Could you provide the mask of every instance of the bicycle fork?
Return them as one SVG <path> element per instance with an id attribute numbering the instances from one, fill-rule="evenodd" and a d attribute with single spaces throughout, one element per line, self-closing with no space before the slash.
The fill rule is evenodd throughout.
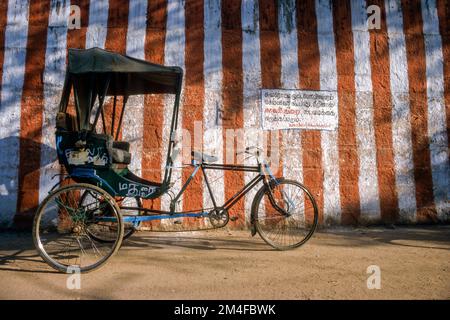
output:
<path id="1" fill-rule="evenodd" d="M 264 184 L 268 190 L 266 192 L 269 198 L 270 203 L 274 209 L 284 216 L 288 217 L 290 213 L 283 208 L 279 206 L 274 196 L 273 191 L 273 187 L 277 186 L 284 178 L 276 178 L 273 174 L 268 163 L 264 159 L 262 165 L 260 173 L 264 176 Z M 256 233 L 256 228 L 254 218 L 252 214 L 251 227 L 251 234 L 253 237 Z"/>
<path id="2" fill-rule="evenodd" d="M 283 178 L 277 179 L 273 174 L 267 161 L 263 160 L 263 167 L 267 174 L 261 173 L 264 174 L 265 179 L 265 183 L 267 187 L 269 200 L 272 206 L 280 213 L 285 216 L 289 216 L 289 213 L 283 208 L 279 206 L 275 198 L 272 190 L 275 185 L 276 187 Z M 266 177 L 269 175 L 270 179 Z"/>

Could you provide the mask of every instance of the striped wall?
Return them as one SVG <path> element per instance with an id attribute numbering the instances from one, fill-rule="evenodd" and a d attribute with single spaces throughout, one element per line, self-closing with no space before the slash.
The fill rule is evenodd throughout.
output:
<path id="1" fill-rule="evenodd" d="M 180 145 L 191 145 L 217 155 L 221 161 L 233 162 L 225 150 L 236 143 L 244 146 L 263 145 L 272 150 L 278 145 L 280 151 L 271 159 L 279 165 L 278 173 L 304 182 L 314 193 L 320 208 L 320 221 L 323 225 L 385 223 L 437 223 L 450 221 L 449 155 L 448 151 L 450 90 L 450 2 L 443 0 L 277 0 L 128 0 L 9 0 L 0 2 L 0 226 L 27 226 L 37 206 L 57 180 L 54 175 L 60 173 L 54 149 L 54 118 L 64 78 L 67 49 L 99 47 L 158 63 L 181 66 L 185 71 L 183 94 L 180 111 L 180 127 L 191 135 L 178 138 Z M 259 92 L 260 88 L 278 88 L 316 90 L 337 90 L 339 99 L 339 129 L 335 131 L 286 130 L 278 132 L 262 132 L 260 120 Z M 160 180 L 163 174 L 166 149 L 173 97 L 150 95 L 133 97 L 123 124 L 122 139 L 131 141 L 133 154 L 131 169 L 148 179 Z M 248 173 L 218 172 L 209 177 L 220 203 L 239 189 L 252 177 Z M 180 209 L 188 210 L 211 205 L 203 179 L 199 174 L 192 189 L 188 189 L 178 205 Z M 233 208 L 231 214 L 240 217 L 231 227 L 243 227 L 248 223 L 253 191 Z M 381 12 L 380 29 L 369 29 L 366 7 L 377 4 Z M 69 5 L 79 5 L 81 14 L 81 29 L 68 29 Z M 191 172 L 179 162 L 174 174 L 174 190 L 178 190 Z M 155 201 L 144 201 L 145 206 L 168 209 L 168 196 Z M 182 223 L 189 226 L 200 222 L 187 219 Z M 243 163 L 252 164 L 252 159 L 245 159 Z"/>

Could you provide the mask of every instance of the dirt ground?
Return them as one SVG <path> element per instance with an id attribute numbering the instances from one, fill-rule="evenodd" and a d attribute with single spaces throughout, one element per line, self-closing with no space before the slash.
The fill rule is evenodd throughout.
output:
<path id="1" fill-rule="evenodd" d="M 249 232 L 220 230 L 186 233 L 166 233 L 140 232 L 125 242 L 119 253 L 100 270 L 81 276 L 81 289 L 66 289 L 67 275 L 56 273 L 42 261 L 35 251 L 29 233 L 0 232 L 0 299 L 450 299 L 450 226 L 388 229 L 380 228 L 335 229 L 317 232 L 307 244 L 296 250 L 281 252 L 273 250 L 260 239 L 258 235 L 252 238 Z M 375 264 L 381 269 L 381 289 L 367 289 L 367 267 Z"/>

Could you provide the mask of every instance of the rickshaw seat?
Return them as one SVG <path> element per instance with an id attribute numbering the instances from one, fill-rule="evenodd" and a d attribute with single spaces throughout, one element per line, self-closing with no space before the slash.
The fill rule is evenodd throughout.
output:
<path id="1" fill-rule="evenodd" d="M 113 163 L 122 164 L 130 164 L 131 162 L 131 154 L 127 151 L 117 148 L 112 147 L 112 161 Z"/>
<path id="2" fill-rule="evenodd" d="M 70 114 L 62 112 L 58 112 L 56 119 L 56 128 L 62 130 L 69 131 L 75 131 L 75 118 Z"/>
<path id="3" fill-rule="evenodd" d="M 113 163 L 122 164 L 131 164 L 131 154 L 129 153 L 130 147 L 129 142 L 123 141 L 112 141 L 112 147 L 110 151 L 112 160 Z M 70 114 L 62 112 L 58 112 L 56 120 L 56 125 L 57 129 L 66 131 L 71 132 L 75 131 L 76 124 L 75 123 L 75 118 Z M 107 140 L 113 140 L 113 137 L 111 135 L 97 134 L 95 135 L 106 137 Z"/>
<path id="4" fill-rule="evenodd" d="M 129 152 L 130 148 L 130 143 L 125 141 L 113 141 L 113 148 L 115 148 L 123 150 Z"/>
<path id="5" fill-rule="evenodd" d="M 130 146 L 129 142 L 123 141 L 113 141 L 112 146 L 112 157 L 113 163 L 124 164 L 130 164 L 131 162 L 131 153 L 129 152 Z"/>

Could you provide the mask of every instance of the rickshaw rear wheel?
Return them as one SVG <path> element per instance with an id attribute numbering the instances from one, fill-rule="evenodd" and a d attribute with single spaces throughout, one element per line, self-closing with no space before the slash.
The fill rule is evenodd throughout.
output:
<path id="1" fill-rule="evenodd" d="M 136 197 L 135 198 L 131 197 L 126 197 L 120 200 L 120 206 L 137 207 L 139 208 L 142 207 L 142 202 L 140 198 Z M 133 235 L 140 223 L 136 224 L 124 222 L 124 231 L 123 240 L 127 239 L 132 235 Z M 93 230 L 87 229 L 87 231 L 92 238 L 99 242 L 106 243 L 115 241 L 107 237 L 108 238 L 103 238 L 101 233 L 97 233 Z M 125 215 L 130 216 L 136 216 L 140 215 L 139 210 L 120 209 L 123 217 Z M 81 196 L 80 203 L 83 204 L 83 202 L 90 201 L 91 203 L 94 199 L 92 194 L 88 191 Z"/>
<path id="2" fill-rule="evenodd" d="M 35 215 L 33 227 L 33 241 L 38 252 L 45 262 L 58 271 L 68 273 L 80 272 L 80 273 L 92 271 L 101 267 L 119 250 L 123 239 L 124 229 L 121 213 L 116 201 L 104 190 L 91 184 L 77 183 L 59 188 L 53 191 L 42 201 Z M 99 227 L 103 228 L 104 236 L 109 236 L 112 241 L 108 243 L 102 243 L 94 239 L 87 230 Z M 103 201 L 81 204 L 80 198 L 87 190 Z"/>

